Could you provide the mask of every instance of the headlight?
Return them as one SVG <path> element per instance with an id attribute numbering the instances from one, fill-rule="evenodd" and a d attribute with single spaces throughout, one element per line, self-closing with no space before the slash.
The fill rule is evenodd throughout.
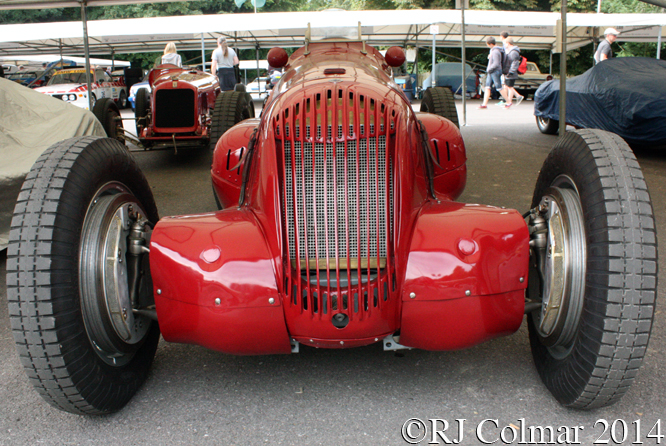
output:
<path id="1" fill-rule="evenodd" d="M 70 94 L 69 96 L 69 100 L 71 101 L 75 101 L 76 99 L 76 95 L 74 94 Z"/>

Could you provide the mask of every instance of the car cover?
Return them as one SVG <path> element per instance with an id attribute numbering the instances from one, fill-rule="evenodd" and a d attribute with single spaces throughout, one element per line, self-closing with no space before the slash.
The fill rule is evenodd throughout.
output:
<path id="1" fill-rule="evenodd" d="M 596 128 L 616 133 L 630 144 L 647 145 L 661 145 L 666 143 L 666 61 L 648 58 L 627 57 L 616 58 L 601 62 L 581 75 L 566 80 L 566 120 L 568 124 L 583 128 Z M 535 93 L 535 115 L 559 121 L 559 80 L 545 82 Z"/>
<path id="2" fill-rule="evenodd" d="M 91 135 L 106 136 L 102 126 L 92 113 L 49 96 L 34 91 L 15 82 L 0 77 L 0 250 L 5 249 L 8 242 L 9 228 L 16 200 L 25 176 L 42 152 L 56 142 L 76 136 Z"/>

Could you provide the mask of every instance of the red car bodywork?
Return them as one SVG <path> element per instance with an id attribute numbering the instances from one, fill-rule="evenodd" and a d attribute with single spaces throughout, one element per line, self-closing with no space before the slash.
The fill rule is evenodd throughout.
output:
<path id="1" fill-rule="evenodd" d="M 194 142 L 205 144 L 210 137 L 211 111 L 214 107 L 216 98 L 220 91 L 217 76 L 196 70 L 167 65 L 162 65 L 150 71 L 149 82 L 151 88 L 150 105 L 150 114 L 146 125 L 139 129 L 139 140 L 145 145 L 164 143 L 173 146 L 174 141 L 183 143 Z"/>
<path id="2" fill-rule="evenodd" d="M 246 120 L 226 132 L 216 145 L 212 169 L 214 190 L 226 209 L 214 213 L 164 218 L 153 229 L 150 258 L 156 308 L 162 334 L 167 341 L 193 343 L 228 353 L 243 354 L 290 353 L 292 340 L 315 347 L 342 348 L 367 345 L 399 333 L 400 345 L 431 350 L 447 350 L 467 347 L 517 330 L 523 318 L 529 259 L 529 233 L 522 216 L 515 210 L 453 202 L 462 192 L 466 182 L 465 149 L 459 130 L 449 120 L 433 114 L 416 113 L 391 78 L 391 69 L 378 51 L 359 42 L 321 42 L 294 52 L 260 119 Z"/>

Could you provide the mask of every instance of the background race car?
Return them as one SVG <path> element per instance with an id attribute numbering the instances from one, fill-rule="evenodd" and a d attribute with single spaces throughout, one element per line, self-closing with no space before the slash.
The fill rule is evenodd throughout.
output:
<path id="1" fill-rule="evenodd" d="M 45 87 L 36 88 L 36 91 L 50 95 L 57 98 L 71 103 L 82 108 L 88 109 L 88 101 L 85 69 L 81 68 L 75 68 L 56 72 Z M 93 106 L 97 100 L 104 98 L 110 98 L 117 104 L 119 108 L 126 108 L 128 105 L 128 99 L 127 88 L 122 81 L 113 81 L 109 75 L 102 69 L 93 69 L 91 73 L 92 102 Z"/>

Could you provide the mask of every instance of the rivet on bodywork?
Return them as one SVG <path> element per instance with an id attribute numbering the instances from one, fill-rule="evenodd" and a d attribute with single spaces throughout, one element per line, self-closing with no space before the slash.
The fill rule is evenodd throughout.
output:
<path id="1" fill-rule="evenodd" d="M 471 291 L 470 290 L 466 290 L 465 293 L 466 296 L 470 296 L 471 295 Z"/>
<path id="2" fill-rule="evenodd" d="M 411 292 L 409 296 L 412 300 L 413 299 L 416 297 L 416 294 L 413 292 Z"/>
<path id="3" fill-rule="evenodd" d="M 160 295 L 162 294 L 162 290 L 161 289 L 157 289 L 157 294 Z"/>
<path id="4" fill-rule="evenodd" d="M 520 283 L 522 283 L 526 280 L 525 279 L 524 277 L 520 277 L 519 279 Z"/>
<path id="5" fill-rule="evenodd" d="M 268 299 L 269 304 L 273 304 L 275 302 L 274 297 L 273 299 L 272 297 Z"/>
<path id="6" fill-rule="evenodd" d="M 343 345 L 344 345 L 344 341 L 340 341 L 340 344 Z"/>
<path id="7" fill-rule="evenodd" d="M 214 302 L 215 302 L 215 305 L 219 306 L 221 304 L 221 300 L 220 298 L 216 298 Z"/>

